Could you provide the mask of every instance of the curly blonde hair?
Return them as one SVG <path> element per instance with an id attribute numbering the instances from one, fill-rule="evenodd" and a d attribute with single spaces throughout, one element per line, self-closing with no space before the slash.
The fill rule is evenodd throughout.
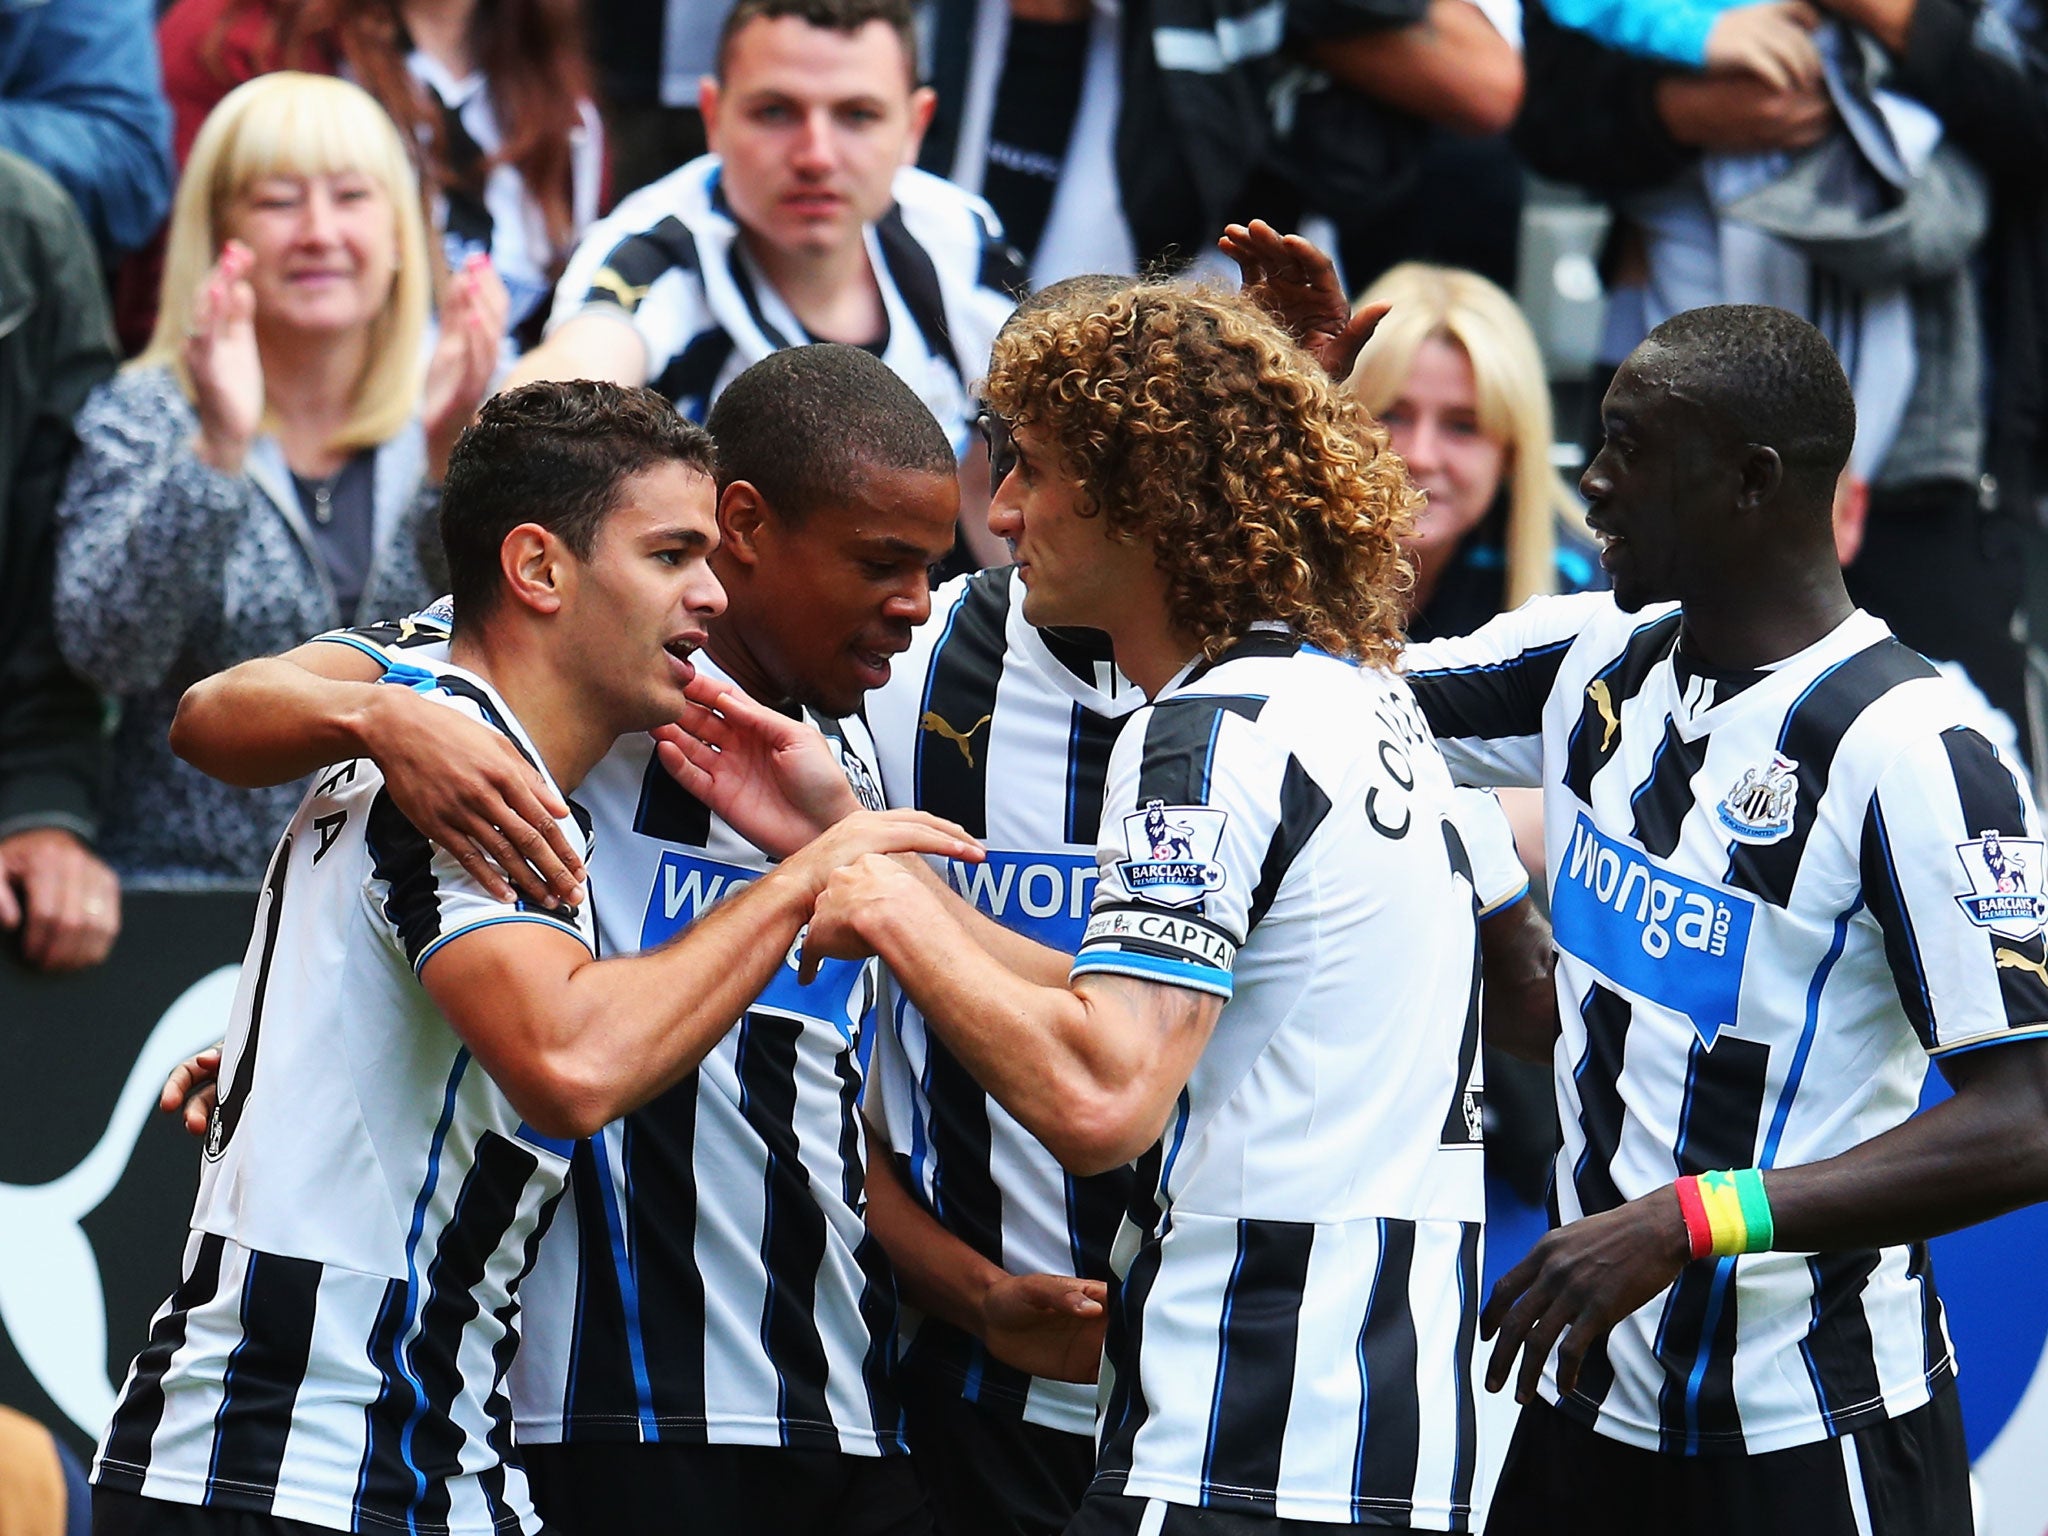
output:
<path id="1" fill-rule="evenodd" d="M 1308 643 L 1369 665 L 1389 664 L 1399 643 L 1403 593 L 1411 576 L 1400 545 L 1421 499 L 1371 416 L 1252 304 L 1234 294 L 1141 282 L 1109 296 L 1081 296 L 1016 314 L 996 342 L 986 386 L 988 407 L 1010 425 L 1037 428 L 1117 537 L 1149 545 L 1166 577 L 1170 617 L 1213 659 L 1257 622 L 1279 621 Z"/>

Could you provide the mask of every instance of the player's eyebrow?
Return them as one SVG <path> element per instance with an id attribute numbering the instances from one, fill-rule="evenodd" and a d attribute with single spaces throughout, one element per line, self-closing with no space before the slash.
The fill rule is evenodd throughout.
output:
<path id="1" fill-rule="evenodd" d="M 922 563 L 933 559 L 931 551 L 924 546 L 898 536 L 882 535 L 861 540 L 858 548 L 865 553 L 882 553 Z"/>
<path id="2" fill-rule="evenodd" d="M 685 527 L 672 527 L 652 531 L 645 537 L 649 548 L 679 545 L 692 553 L 710 547 L 711 541 L 708 535 L 697 529 Z"/>

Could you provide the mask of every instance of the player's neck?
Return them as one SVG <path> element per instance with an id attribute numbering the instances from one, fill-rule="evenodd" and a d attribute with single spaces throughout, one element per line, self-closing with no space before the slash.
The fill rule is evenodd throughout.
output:
<path id="1" fill-rule="evenodd" d="M 587 691 L 564 673 L 549 650 L 506 624 L 487 623 L 480 632 L 456 635 L 449 647 L 450 661 L 488 682 L 528 736 L 551 777 L 564 794 L 572 792 L 611 748 L 621 734 L 614 724 L 592 715 Z"/>
<path id="2" fill-rule="evenodd" d="M 1780 662 L 1814 645 L 1838 628 L 1855 610 L 1837 565 L 1815 562 L 1798 569 L 1754 573 L 1755 580 L 1728 584 L 1725 589 L 1705 597 L 1693 595 L 1684 602 L 1684 634 L 1688 654 L 1699 664 L 1719 670 L 1753 670 Z"/>
<path id="3" fill-rule="evenodd" d="M 823 252 L 781 249 L 743 229 L 740 237 L 748 253 L 812 338 L 862 346 L 880 339 L 887 330 L 887 315 L 863 238 L 858 235 L 841 248 Z"/>
<path id="4" fill-rule="evenodd" d="M 1132 616 L 1112 629 L 1108 628 L 1117 669 L 1139 687 L 1148 698 L 1154 698 L 1174 679 L 1202 649 L 1199 638 L 1171 625 L 1162 602 L 1157 611 Z"/>
<path id="5" fill-rule="evenodd" d="M 705 653 L 729 679 L 752 699 L 771 708 L 780 708 L 788 702 L 787 692 L 774 681 L 772 673 L 759 661 L 741 629 L 733 624 L 729 610 L 707 624 Z"/>

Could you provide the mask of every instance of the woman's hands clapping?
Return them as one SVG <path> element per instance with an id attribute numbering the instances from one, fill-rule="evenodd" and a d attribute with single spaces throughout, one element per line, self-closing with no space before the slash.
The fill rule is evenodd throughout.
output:
<path id="1" fill-rule="evenodd" d="M 488 393 L 497 367 L 509 306 L 509 294 L 486 256 L 473 254 L 454 278 L 440 315 L 440 336 L 428 365 L 420 409 L 426 436 L 429 479 L 438 483 L 444 476 L 453 447 Z"/>
<path id="2" fill-rule="evenodd" d="M 265 400 L 265 387 L 254 322 L 256 299 L 249 277 L 255 256 L 240 240 L 228 240 L 201 286 L 185 336 L 184 360 L 192 380 L 199 432 L 195 447 L 200 459 L 223 473 L 238 474 L 261 423 Z"/>

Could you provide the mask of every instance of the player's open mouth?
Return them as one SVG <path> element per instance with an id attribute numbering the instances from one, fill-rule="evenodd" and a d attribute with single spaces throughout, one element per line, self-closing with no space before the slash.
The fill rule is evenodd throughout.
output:
<path id="1" fill-rule="evenodd" d="M 891 672 L 890 653 L 856 648 L 850 653 L 863 674 L 863 685 L 868 688 L 879 688 L 888 682 Z"/>
<path id="2" fill-rule="evenodd" d="M 695 642 L 684 638 L 665 642 L 664 649 L 672 660 L 679 682 L 686 684 L 694 678 L 697 672 L 690 658 L 698 646 Z"/>
<path id="3" fill-rule="evenodd" d="M 1612 558 L 1615 552 L 1627 543 L 1626 538 L 1611 531 L 1590 525 L 1589 530 L 1600 544 L 1600 562 L 1604 569 L 1612 569 Z"/>

